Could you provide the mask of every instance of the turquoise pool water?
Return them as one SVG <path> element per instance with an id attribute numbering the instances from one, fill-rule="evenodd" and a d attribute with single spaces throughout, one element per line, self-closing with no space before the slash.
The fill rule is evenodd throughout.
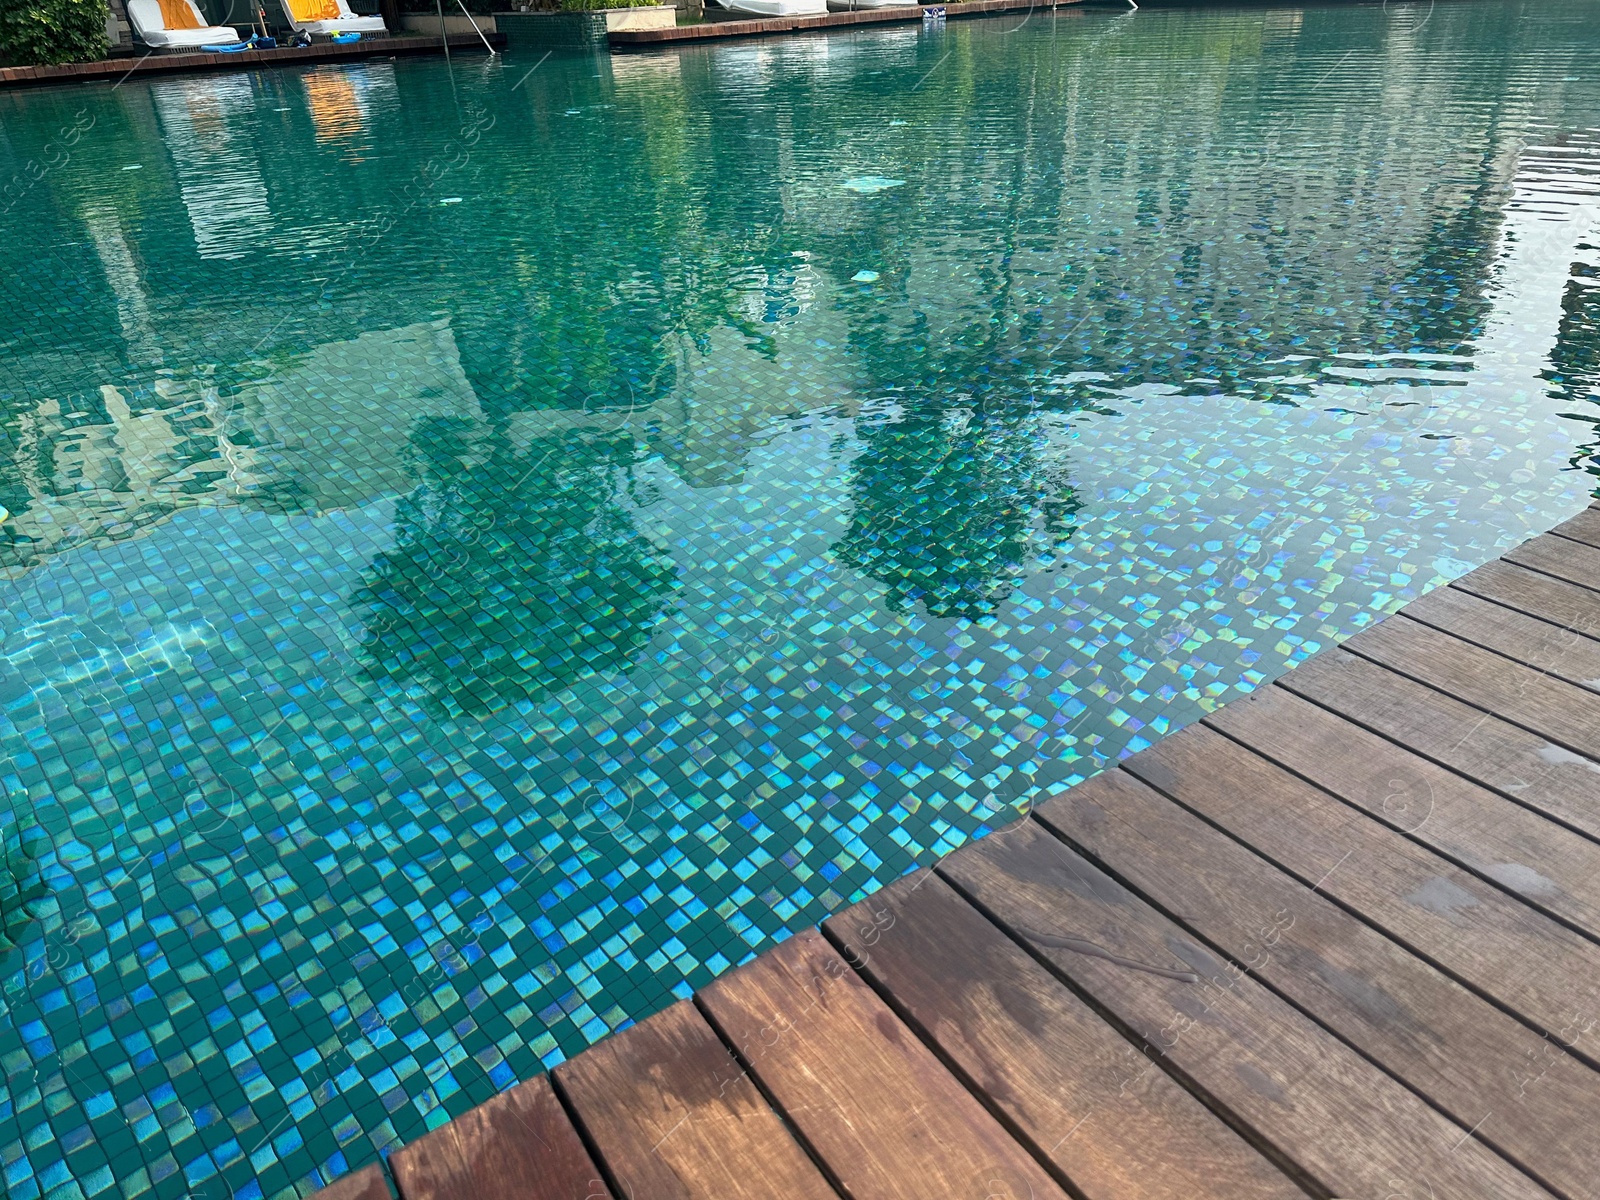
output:
<path id="1" fill-rule="evenodd" d="M 639 1018 L 822 915 L 1008 820 L 1048 790 L 1087 776 L 1581 507 L 1595 487 L 1600 335 L 1600 4 L 1466 3 L 1072 12 L 589 58 L 385 62 L 0 94 L 0 836 L 0 1191 L 8 1197 L 252 1197 L 304 1193 Z"/>

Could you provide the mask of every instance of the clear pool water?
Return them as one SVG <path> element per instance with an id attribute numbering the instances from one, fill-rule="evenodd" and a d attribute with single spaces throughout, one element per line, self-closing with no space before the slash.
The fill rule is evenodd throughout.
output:
<path id="1" fill-rule="evenodd" d="M 255 1197 L 303 1193 L 563 1058 L 913 866 L 930 861 L 1579 508 L 1594 488 L 1600 338 L 1600 3 L 1475 3 L 1069 12 L 594 58 L 404 61 L 0 93 L 0 834 L 0 1066 L 0 1191 L 8 1197 Z"/>

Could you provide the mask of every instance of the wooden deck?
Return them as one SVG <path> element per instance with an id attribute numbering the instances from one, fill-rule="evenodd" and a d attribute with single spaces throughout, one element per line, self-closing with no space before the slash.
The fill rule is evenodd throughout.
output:
<path id="1" fill-rule="evenodd" d="M 363 37 L 359 42 L 344 44 L 318 42 L 308 47 L 281 46 L 263 50 L 248 50 L 232 53 L 182 52 L 160 53 L 141 49 L 137 55 L 86 62 L 36 66 L 0 67 L 0 86 L 32 86 L 94 81 L 118 84 L 128 78 L 180 72 L 226 71 L 274 66 L 293 66 L 324 62 L 341 62 L 372 58 L 444 53 L 445 38 L 423 35 L 390 35 L 379 37 Z M 483 41 L 475 34 L 451 34 L 448 40 L 451 52 L 482 53 Z M 504 46 L 504 37 L 488 33 L 491 45 Z"/>
<path id="2" fill-rule="evenodd" d="M 760 18 L 737 18 L 724 13 L 712 13 L 704 22 L 654 30 L 619 30 L 610 32 L 606 38 L 612 48 L 650 47 L 673 43 L 694 42 L 739 37 L 766 36 L 852 26 L 922 21 L 926 11 L 943 12 L 947 20 L 1007 14 L 1050 13 L 1057 9 L 1083 5 L 1087 0 L 958 0 L 944 5 L 909 4 L 905 7 L 844 11 L 812 16 Z"/>
<path id="3" fill-rule="evenodd" d="M 1026 818 L 795 937 L 680 1003 L 393 1153 L 388 1163 L 403 1200 L 735 1200 L 960 1200 L 1359 1197 L 1394 1199 L 1600 1197 L 1600 505 L 1096 778 L 1051 799 Z M 376 1165 L 326 1188 L 325 1200 L 385 1200 L 389 1184 Z"/>

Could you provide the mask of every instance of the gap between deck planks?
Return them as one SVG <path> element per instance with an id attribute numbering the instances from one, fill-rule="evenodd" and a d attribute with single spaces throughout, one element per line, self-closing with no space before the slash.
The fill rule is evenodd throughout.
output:
<path id="1" fill-rule="evenodd" d="M 390 1155 L 402 1200 L 656 1200 L 745 1198 L 959 1200 L 1329 1197 L 1600 1197 L 1600 911 L 1600 508 L 1592 508 L 1088 782 L 1049 799 L 1025 819 L 901 880 L 540 1077 L 517 1086 Z M 322 1200 L 385 1200 L 389 1183 L 375 1164 L 325 1188 Z"/>

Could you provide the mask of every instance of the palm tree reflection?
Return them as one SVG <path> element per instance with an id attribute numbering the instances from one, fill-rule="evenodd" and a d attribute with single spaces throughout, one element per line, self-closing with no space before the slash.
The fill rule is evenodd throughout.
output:
<path id="1" fill-rule="evenodd" d="M 853 511 L 850 529 L 835 549 L 842 559 L 888 587 L 890 603 L 898 608 L 920 601 L 931 616 L 978 619 L 994 614 L 1045 550 L 1064 539 L 1079 503 L 1069 485 L 1052 477 L 1043 452 L 1042 416 L 1029 400 L 964 407 L 922 398 L 907 405 L 898 418 L 862 428 L 865 450 L 854 460 Z"/>
<path id="2" fill-rule="evenodd" d="M 21 943 L 27 929 L 39 916 L 50 891 L 41 874 L 38 863 L 48 839 L 37 824 L 0 826 L 0 953 L 8 951 Z"/>
<path id="3" fill-rule="evenodd" d="M 412 437 L 421 484 L 397 506 L 397 546 L 376 559 L 354 601 L 366 624 L 363 651 L 369 676 L 391 680 L 445 716 L 482 715 L 521 701 L 535 701 L 597 672 L 625 668 L 642 651 L 678 583 L 671 561 L 636 528 L 632 506 L 638 502 L 633 439 L 626 434 L 571 430 L 535 438 L 519 452 L 501 425 L 487 433 L 470 421 L 442 419 Z"/>
<path id="4" fill-rule="evenodd" d="M 1548 365 L 1541 374 L 1550 386 L 1549 395 L 1574 406 L 1565 416 L 1595 427 L 1595 436 L 1579 447 L 1572 458 L 1573 465 L 1600 476 L 1600 289 L 1591 282 L 1600 272 L 1600 267 L 1579 262 L 1573 267 L 1574 278 L 1569 281 L 1563 294 L 1562 315 Z"/>

